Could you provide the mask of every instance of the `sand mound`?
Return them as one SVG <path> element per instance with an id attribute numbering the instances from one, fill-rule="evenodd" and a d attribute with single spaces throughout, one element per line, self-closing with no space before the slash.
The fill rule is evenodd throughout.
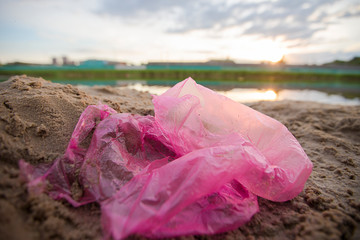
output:
<path id="1" fill-rule="evenodd" d="M 22 76 L 16 76 L 0 84 L 0 235 L 7 239 L 101 239 L 100 211 L 96 203 L 78 208 L 73 208 L 65 202 L 52 200 L 47 195 L 29 196 L 23 183 L 19 182 L 17 162 L 22 158 L 31 163 L 50 162 L 58 156 L 63 154 L 79 116 L 86 106 L 101 102 L 107 104 L 119 112 L 129 112 L 143 114 L 153 114 L 150 94 L 130 90 L 108 87 L 77 87 L 52 83 L 41 79 Z M 297 239 L 360 239 L 360 189 L 359 185 L 360 171 L 360 107 L 349 107 L 289 101 L 287 102 L 264 102 L 252 104 L 252 107 L 284 123 L 299 141 L 314 164 L 314 169 L 302 193 L 293 200 L 283 203 L 276 203 L 259 198 L 260 211 L 249 223 L 234 231 L 214 236 L 188 236 L 181 239 Z"/>
<path id="2" fill-rule="evenodd" d="M 0 128 L 0 156 L 11 163 L 17 164 L 18 160 L 21 158 L 33 163 L 40 162 L 47 162 L 51 161 L 59 155 L 63 154 L 72 132 L 77 122 L 80 115 L 86 106 L 99 103 L 100 101 L 110 106 L 119 112 L 130 112 L 142 114 L 146 114 L 151 113 L 152 109 L 151 104 L 151 97 L 147 94 L 139 94 L 137 91 L 112 89 L 108 87 L 99 87 L 90 89 L 88 94 L 70 85 L 55 84 L 42 79 L 23 76 L 18 77 L 16 76 L 0 84 Z M 102 93 L 106 93 L 105 97 Z"/>

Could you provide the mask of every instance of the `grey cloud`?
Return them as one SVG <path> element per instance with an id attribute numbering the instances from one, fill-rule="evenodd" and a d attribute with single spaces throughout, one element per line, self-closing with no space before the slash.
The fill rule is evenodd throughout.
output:
<path id="1" fill-rule="evenodd" d="M 198 0 L 199 1 L 189 0 L 176 1 L 168 0 L 124 0 L 120 1 L 114 0 L 105 0 L 99 12 L 103 14 L 108 14 L 127 19 L 136 19 L 143 21 L 151 17 L 156 18 L 157 14 L 162 13 L 169 13 L 176 22 L 173 27 L 170 27 L 165 31 L 175 33 L 181 33 L 198 29 L 222 29 L 227 27 L 251 25 L 243 33 L 243 35 L 249 35 L 254 34 L 272 37 L 283 36 L 287 39 L 305 39 L 311 37 L 314 33 L 327 27 L 332 22 L 327 22 L 328 13 L 321 9 L 340 0 L 314 0 L 310 1 L 294 0 L 281 0 L 274 2 L 240 2 L 226 5 L 226 1 L 218 2 L 220 1 Z M 351 12 L 347 11 L 339 17 L 348 17 Z M 310 17 L 316 13 L 318 17 L 311 20 Z M 351 13 L 353 16 L 358 14 Z"/>
<path id="2" fill-rule="evenodd" d="M 353 10 L 349 10 L 345 11 L 340 14 L 340 17 L 345 18 L 355 17 L 359 17 L 360 15 L 360 5 L 358 5 L 358 7 Z"/>

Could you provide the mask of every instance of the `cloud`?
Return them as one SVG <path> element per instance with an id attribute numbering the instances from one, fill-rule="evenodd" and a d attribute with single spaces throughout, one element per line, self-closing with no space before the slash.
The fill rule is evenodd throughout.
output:
<path id="1" fill-rule="evenodd" d="M 287 0 L 269 1 L 233 1 L 200 0 L 196 1 L 188 0 L 177 1 L 159 0 L 125 0 L 121 1 L 113 0 L 104 0 L 98 13 L 111 15 L 124 19 L 129 19 L 139 21 L 145 21 L 148 19 L 160 19 L 164 21 L 160 16 L 167 16 L 169 20 L 174 22 L 171 24 L 167 24 L 165 31 L 169 33 L 181 33 L 188 32 L 192 30 L 210 30 L 220 31 L 230 27 L 239 27 L 243 29 L 242 35 L 257 35 L 271 37 L 282 37 L 287 40 L 302 39 L 310 38 L 317 32 L 326 29 L 331 24 L 338 20 L 334 17 L 341 18 L 359 16 L 359 4 L 352 0 L 343 1 L 335 0 L 319 0 L 305 1 L 297 0 L 291 1 Z M 328 10 L 334 5 L 342 2 L 346 2 L 335 13 Z"/>
<path id="2" fill-rule="evenodd" d="M 302 55 L 314 56 L 305 62 L 320 61 L 325 55 L 310 55 L 319 52 L 332 52 L 331 57 L 341 53 L 354 54 L 360 51 L 359 45 L 360 33 L 356 28 L 360 23 L 360 0 L 315 0 L 311 1 L 287 0 L 186 0 L 179 1 L 171 0 L 69 0 L 59 1 L 37 0 L 0 0 L 0 49 L 2 59 L 22 59 L 25 55 L 46 62 L 49 54 L 54 55 L 67 54 L 73 58 L 82 59 L 93 57 L 116 59 L 126 59 L 137 62 L 160 59 L 171 60 L 201 60 L 230 57 L 236 59 L 254 61 L 267 57 L 265 53 L 256 57 L 253 52 L 264 52 L 258 48 L 271 51 L 278 49 L 285 54 Z"/>

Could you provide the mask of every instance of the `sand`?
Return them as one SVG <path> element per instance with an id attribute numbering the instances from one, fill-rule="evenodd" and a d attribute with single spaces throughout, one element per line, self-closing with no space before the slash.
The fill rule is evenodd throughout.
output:
<path id="1" fill-rule="evenodd" d="M 25 184 L 19 180 L 18 159 L 24 159 L 32 164 L 41 163 L 50 163 L 57 157 L 63 154 L 72 132 L 82 111 L 90 104 L 105 103 L 119 112 L 128 112 L 140 114 L 153 114 L 150 94 L 127 89 L 107 87 L 78 88 L 73 86 L 56 84 L 37 78 L 22 76 L 16 76 L 0 84 L 0 233 L 1 239 L 101 239 L 100 212 L 99 206 L 95 203 L 78 208 L 74 208 L 64 201 L 54 201 L 45 194 L 38 196 L 30 196 L 27 192 Z M 348 107 L 304 102 L 281 101 L 277 102 L 258 102 L 249 106 L 284 123 L 298 140 L 314 164 L 314 169 L 302 193 L 291 201 L 276 203 L 259 198 L 260 212 L 255 215 L 250 222 L 236 230 L 222 234 L 211 236 L 184 236 L 179 239 L 360 239 L 360 107 Z M 129 239 L 145 239 L 139 236 L 133 236 Z"/>

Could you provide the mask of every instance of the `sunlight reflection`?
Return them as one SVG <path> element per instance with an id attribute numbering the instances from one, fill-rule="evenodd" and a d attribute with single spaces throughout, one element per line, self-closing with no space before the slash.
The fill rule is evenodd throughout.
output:
<path id="1" fill-rule="evenodd" d="M 253 89 L 251 88 L 245 89 L 236 88 L 229 91 L 220 91 L 218 92 L 226 96 L 235 101 L 242 102 L 247 103 L 245 102 L 265 101 L 271 101 L 276 100 L 277 96 L 277 94 L 272 90 L 265 90 Z"/>
<path id="2" fill-rule="evenodd" d="M 264 100 L 276 100 L 277 96 L 276 92 L 272 90 L 269 90 L 265 92 L 264 95 Z"/>

